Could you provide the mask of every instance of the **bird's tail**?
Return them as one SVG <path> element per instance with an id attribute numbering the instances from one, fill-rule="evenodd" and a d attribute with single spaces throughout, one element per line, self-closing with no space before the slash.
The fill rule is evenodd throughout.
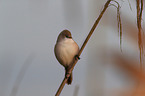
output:
<path id="1" fill-rule="evenodd" d="M 67 83 L 68 85 L 72 83 L 72 72 L 69 78 L 68 77 Z"/>

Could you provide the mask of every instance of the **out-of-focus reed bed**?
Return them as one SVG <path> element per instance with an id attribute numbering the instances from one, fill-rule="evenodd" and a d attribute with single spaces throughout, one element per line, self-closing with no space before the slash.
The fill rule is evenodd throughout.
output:
<path id="1" fill-rule="evenodd" d="M 127 27 L 131 30 L 126 32 L 129 38 L 130 37 L 133 41 L 138 42 L 139 51 L 140 57 L 140 62 L 139 62 L 136 60 L 132 58 L 130 58 L 124 54 L 123 54 L 112 52 L 111 57 L 111 59 L 112 63 L 110 64 L 116 64 L 112 66 L 118 66 L 123 72 L 124 70 L 126 74 L 131 77 L 132 81 L 135 81 L 133 86 L 130 88 L 125 88 L 117 90 L 112 90 L 110 93 L 112 94 L 109 96 L 145 96 L 145 80 L 144 63 L 144 52 L 143 48 L 145 45 L 145 41 L 144 37 L 145 37 L 142 31 L 143 31 L 142 28 L 142 20 L 143 4 L 143 0 L 136 0 L 137 16 L 137 20 L 136 18 L 137 24 L 137 28 L 135 29 L 135 27 L 131 26 L 133 24 L 131 24 Z M 138 32 L 136 31 L 135 30 L 138 30 Z M 129 27 L 130 26 L 132 27 Z M 136 38 L 137 37 L 139 38 Z"/>
<path id="2" fill-rule="evenodd" d="M 113 89 L 109 90 L 109 92 L 108 96 L 145 96 L 145 72 L 138 67 L 137 65 L 140 65 L 135 60 L 121 54 L 117 53 L 112 53 L 109 59 L 111 59 L 111 65 L 112 63 L 114 67 L 115 66 L 120 69 L 128 76 L 129 76 L 129 77 L 131 81 L 135 81 L 133 86 L 128 88 L 118 89 Z"/>

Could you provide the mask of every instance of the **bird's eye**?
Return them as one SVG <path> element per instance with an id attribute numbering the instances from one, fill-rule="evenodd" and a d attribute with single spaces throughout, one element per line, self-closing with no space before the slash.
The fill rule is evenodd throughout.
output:
<path id="1" fill-rule="evenodd" d="M 70 36 L 66 35 L 66 38 L 73 38 Z"/>
<path id="2" fill-rule="evenodd" d="M 66 38 L 69 38 L 69 36 L 66 36 Z"/>

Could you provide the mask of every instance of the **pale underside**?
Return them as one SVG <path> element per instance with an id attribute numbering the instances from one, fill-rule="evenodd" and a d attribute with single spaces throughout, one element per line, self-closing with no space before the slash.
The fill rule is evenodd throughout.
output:
<path id="1" fill-rule="evenodd" d="M 74 58 L 74 56 L 78 54 L 79 48 L 76 42 L 74 41 L 72 40 L 74 39 L 70 39 L 66 38 L 65 39 L 59 42 L 57 42 L 57 44 L 55 46 L 55 55 L 60 64 L 64 66 L 65 67 L 66 67 L 70 64 L 71 64 Z"/>

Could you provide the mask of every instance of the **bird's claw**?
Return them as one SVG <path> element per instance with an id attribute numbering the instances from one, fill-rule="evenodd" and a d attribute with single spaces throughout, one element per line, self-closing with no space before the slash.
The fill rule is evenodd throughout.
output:
<path id="1" fill-rule="evenodd" d="M 80 58 L 77 54 L 75 57 L 75 60 L 80 60 Z"/>
<path id="2" fill-rule="evenodd" d="M 71 73 L 67 72 L 65 75 L 66 78 L 69 78 Z"/>

